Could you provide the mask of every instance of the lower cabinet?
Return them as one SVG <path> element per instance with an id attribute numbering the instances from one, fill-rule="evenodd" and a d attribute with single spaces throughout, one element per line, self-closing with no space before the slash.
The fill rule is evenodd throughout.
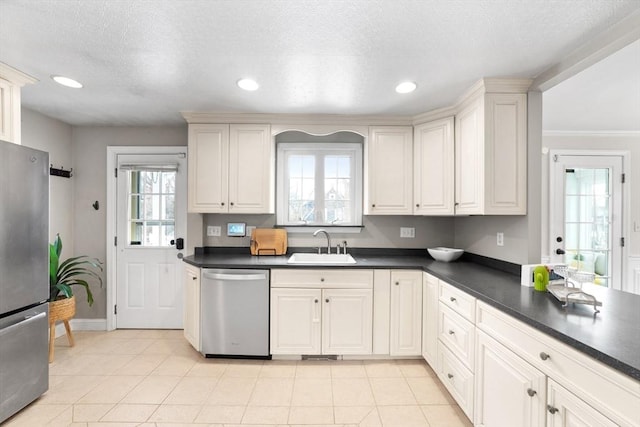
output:
<path id="1" fill-rule="evenodd" d="M 184 284 L 184 335 L 187 340 L 197 351 L 201 351 L 200 338 L 200 292 L 201 288 L 200 281 L 200 269 L 190 265 L 185 265 L 185 272 L 186 278 Z"/>
<path id="2" fill-rule="evenodd" d="M 619 425 L 610 420 L 579 398 L 552 380 L 549 380 L 548 389 L 547 424 L 548 427 L 570 427 L 579 426 L 602 427 L 611 427 Z M 640 424 L 640 414 L 638 420 Z"/>
<path id="3" fill-rule="evenodd" d="M 498 342 L 479 330 L 477 336 L 477 354 L 475 378 L 475 425 L 485 427 L 515 426 L 528 427 L 545 426 L 546 394 L 546 375 L 538 370 Z"/>
<path id="4" fill-rule="evenodd" d="M 438 319 L 438 310 L 439 280 L 435 277 L 427 273 L 423 273 L 422 292 L 423 301 L 422 302 L 422 356 L 433 369 L 437 366 Z"/>
<path id="5" fill-rule="evenodd" d="M 422 275 L 421 271 L 403 270 L 392 270 L 391 274 L 390 309 L 390 356 L 420 356 L 422 352 Z"/>
<path id="6" fill-rule="evenodd" d="M 315 289 L 271 288 L 271 322 L 270 345 L 272 354 L 286 354 L 291 355 L 312 354 L 356 354 L 361 355 L 372 354 L 372 289 Z"/>

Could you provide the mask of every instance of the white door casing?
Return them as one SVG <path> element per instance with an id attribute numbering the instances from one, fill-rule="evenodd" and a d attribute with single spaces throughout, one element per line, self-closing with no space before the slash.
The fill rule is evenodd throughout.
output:
<path id="1" fill-rule="evenodd" d="M 183 325 L 183 295 L 184 267 L 181 259 L 183 250 L 176 249 L 177 238 L 186 239 L 186 182 L 186 147 L 108 147 L 107 258 L 107 329 L 132 328 L 182 329 Z M 138 195 L 139 190 L 131 190 L 136 195 L 130 195 L 132 175 L 135 181 L 145 176 L 153 179 L 151 194 Z M 158 190 L 163 179 L 169 182 L 171 174 L 175 174 L 175 188 Z M 166 208 L 164 212 L 173 211 L 173 215 L 158 215 L 159 211 L 173 202 L 174 208 Z M 138 220 L 131 220 L 132 205 L 139 208 Z M 135 200 L 145 199 L 149 208 L 143 214 L 145 203 Z M 136 230 L 145 231 L 139 236 L 134 235 Z M 144 170 L 151 170 L 156 172 L 139 172 Z"/>
<path id="2" fill-rule="evenodd" d="M 626 153 L 583 151 L 551 151 L 549 173 L 549 252 L 551 263 L 565 263 L 567 255 L 562 253 L 576 249 L 566 247 L 574 245 L 569 227 L 576 228 L 584 241 L 584 235 L 591 233 L 591 224 L 584 223 L 584 214 L 580 213 L 580 218 L 566 218 L 566 208 L 567 195 L 566 190 L 567 174 L 597 170 L 607 175 L 608 187 L 605 191 L 608 196 L 606 215 L 609 226 L 605 227 L 607 244 L 596 252 L 606 253 L 606 273 L 610 279 L 607 285 L 617 290 L 629 290 L 623 288 L 624 280 L 624 262 L 625 250 L 622 244 L 624 233 L 625 192 L 622 182 Z M 576 260 L 575 267 L 593 272 L 596 262 L 603 262 L 591 258 L 592 253 L 579 254 L 581 259 Z M 576 198 L 605 198 L 602 196 L 593 196 L 572 191 L 569 197 Z M 594 213 L 593 228 L 598 225 Z M 584 210 L 584 204 L 580 204 L 579 210 Z M 585 243 L 581 242 L 581 249 L 585 249 Z M 602 233 L 594 230 L 592 234 Z M 587 243 L 587 250 L 592 246 Z M 596 278 L 596 282 L 603 280 Z M 598 265 L 598 269 L 604 268 Z"/>

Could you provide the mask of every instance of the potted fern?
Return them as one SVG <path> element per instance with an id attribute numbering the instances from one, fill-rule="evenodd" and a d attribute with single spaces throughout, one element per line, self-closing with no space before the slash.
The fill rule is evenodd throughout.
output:
<path id="1" fill-rule="evenodd" d="M 93 278 L 97 280 L 102 288 L 102 279 L 98 272 L 102 272 L 102 267 L 101 263 L 98 259 L 85 256 L 78 256 L 67 259 L 61 262 L 60 258 L 62 250 L 62 243 L 59 233 L 49 248 L 50 263 L 49 267 L 50 281 L 50 295 L 49 299 L 50 307 L 50 312 L 49 323 L 52 324 L 59 320 L 65 321 L 65 325 L 68 329 L 68 320 L 72 318 L 75 314 L 75 298 L 72 287 L 75 286 L 80 286 L 85 288 L 88 303 L 90 307 L 94 301 L 92 293 L 87 279 Z"/>

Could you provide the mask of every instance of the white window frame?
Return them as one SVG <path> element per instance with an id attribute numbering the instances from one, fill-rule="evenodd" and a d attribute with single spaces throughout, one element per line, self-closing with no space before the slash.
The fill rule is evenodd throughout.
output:
<path id="1" fill-rule="evenodd" d="M 282 142 L 277 144 L 277 176 L 276 181 L 277 185 L 276 224 L 280 226 L 305 228 L 332 227 L 362 227 L 363 215 L 363 143 L 348 143 Z M 353 214 L 353 222 L 345 223 L 327 223 L 323 221 L 311 223 L 289 222 L 287 218 L 289 209 L 287 194 L 288 178 L 286 174 L 286 159 L 288 153 L 317 155 L 324 154 L 348 154 L 353 156 L 352 186 L 353 196 L 353 203 L 351 207 Z M 324 180 L 323 174 L 319 177 L 316 169 L 316 194 L 325 194 L 318 187 Z"/>

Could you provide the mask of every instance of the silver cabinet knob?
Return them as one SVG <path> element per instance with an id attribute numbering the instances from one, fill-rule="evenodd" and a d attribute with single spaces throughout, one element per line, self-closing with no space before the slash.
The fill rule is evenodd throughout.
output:
<path id="1" fill-rule="evenodd" d="M 453 379 L 454 375 L 450 373 L 448 373 L 447 376 L 449 379 Z"/>
<path id="2" fill-rule="evenodd" d="M 539 357 L 544 361 L 548 360 L 550 357 L 550 355 L 544 352 L 540 352 Z"/>
<path id="3" fill-rule="evenodd" d="M 314 302 L 315 303 L 317 304 L 319 301 L 318 299 L 315 299 Z"/>
<path id="4" fill-rule="evenodd" d="M 197 280 L 197 277 L 193 276 L 192 279 L 193 280 Z"/>
<path id="5" fill-rule="evenodd" d="M 527 394 L 531 397 L 535 396 L 537 393 L 536 391 L 530 388 L 527 389 Z"/>
<path id="6" fill-rule="evenodd" d="M 450 330 L 447 332 L 451 335 L 454 335 L 455 333 L 455 331 L 454 330 Z"/>
<path id="7" fill-rule="evenodd" d="M 558 409 L 554 407 L 551 405 L 547 405 L 547 409 L 549 413 L 554 414 L 558 412 Z"/>
<path id="8" fill-rule="evenodd" d="M 458 300 L 454 297 L 450 297 L 450 301 L 452 302 L 456 302 Z"/>
<path id="9" fill-rule="evenodd" d="M 399 284 L 398 280 L 397 282 L 396 280 L 395 285 L 398 286 Z"/>
<path id="10" fill-rule="evenodd" d="M 320 281 L 323 282 L 326 280 L 323 278 L 321 278 Z"/>

